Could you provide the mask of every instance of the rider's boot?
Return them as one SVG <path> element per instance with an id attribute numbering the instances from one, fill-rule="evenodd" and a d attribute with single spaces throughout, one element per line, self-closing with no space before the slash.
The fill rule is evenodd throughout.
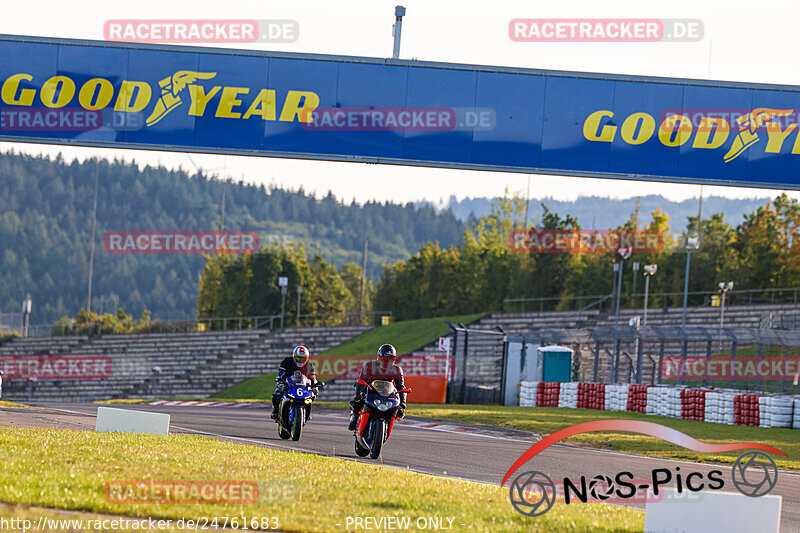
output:
<path id="1" fill-rule="evenodd" d="M 350 418 L 348 429 L 350 431 L 355 431 L 357 427 L 357 423 L 358 417 L 354 414 L 356 413 L 351 413 Z"/>
<path id="2" fill-rule="evenodd" d="M 272 419 L 277 421 L 278 419 L 278 407 L 274 405 L 273 410 L 271 417 Z"/>

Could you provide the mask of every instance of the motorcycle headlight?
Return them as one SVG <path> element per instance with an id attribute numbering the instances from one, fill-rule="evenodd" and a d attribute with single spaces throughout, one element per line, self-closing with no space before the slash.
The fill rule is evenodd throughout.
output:
<path id="1" fill-rule="evenodd" d="M 384 403 L 378 403 L 377 406 L 380 411 L 387 411 L 391 406 L 392 405 L 388 402 Z"/>
<path id="2" fill-rule="evenodd" d="M 305 403 L 311 403 L 312 399 L 311 401 L 311 398 L 306 398 L 305 401 Z"/>

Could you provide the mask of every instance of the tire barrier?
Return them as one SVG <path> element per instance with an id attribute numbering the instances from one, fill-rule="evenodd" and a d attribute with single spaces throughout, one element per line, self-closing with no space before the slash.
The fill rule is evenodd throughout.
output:
<path id="1" fill-rule="evenodd" d="M 614 411 L 625 411 L 627 406 L 628 394 L 628 387 L 625 385 L 607 385 L 605 389 L 605 410 Z"/>
<path id="2" fill-rule="evenodd" d="M 759 398 L 759 415 L 760 421 L 759 425 L 762 427 L 768 427 L 791 428 L 793 420 L 794 402 L 792 398 L 786 397 L 773 397 L 763 396 Z"/>
<path id="3" fill-rule="evenodd" d="M 527 381 L 520 382 L 520 405 L 525 406 L 536 407 L 537 394 L 539 382 Z"/>
<path id="4" fill-rule="evenodd" d="M 680 390 L 681 406 L 681 418 L 691 420 L 705 421 L 705 411 L 706 395 L 708 391 L 704 390 L 690 389 Z"/>
<path id="5" fill-rule="evenodd" d="M 705 401 L 705 422 L 725 424 L 730 425 L 734 425 L 734 403 L 735 393 L 721 392 L 713 392 L 711 391 L 706 394 Z"/>
<path id="6" fill-rule="evenodd" d="M 792 427 L 795 429 L 800 429 L 800 399 L 794 399 L 794 408 L 793 423 Z"/>
<path id="7" fill-rule="evenodd" d="M 618 385 L 570 382 L 564 383 L 522 381 L 520 385 L 520 406 L 533 407 L 556 407 L 635 412 L 721 424 L 800 429 L 800 398 L 787 396 L 744 393 L 740 391 L 696 389 L 682 387 L 622 384 Z"/>
<path id="8" fill-rule="evenodd" d="M 577 408 L 578 396 L 578 387 L 579 383 L 575 382 L 570 382 L 566 383 L 562 383 L 559 389 L 558 407 L 573 408 Z"/>
<path id="9" fill-rule="evenodd" d="M 629 385 L 628 394 L 628 401 L 626 407 L 626 411 L 645 413 L 647 405 L 647 391 L 650 385 L 639 385 L 634 384 Z"/>
<path id="10" fill-rule="evenodd" d="M 577 408 L 587 408 L 592 409 L 605 410 L 605 385 L 598 383 L 578 383 L 578 399 Z"/>

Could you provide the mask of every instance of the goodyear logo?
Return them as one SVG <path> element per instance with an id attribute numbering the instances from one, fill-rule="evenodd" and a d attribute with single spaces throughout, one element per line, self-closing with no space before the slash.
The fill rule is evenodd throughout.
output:
<path id="1" fill-rule="evenodd" d="M 40 87 L 34 88 L 38 84 L 33 75 L 26 73 L 13 74 L 4 80 L 0 89 L 0 101 L 9 106 L 60 108 L 78 105 L 87 110 L 112 109 L 117 112 L 138 113 L 152 108 L 145 121 L 146 126 L 153 126 L 178 109 L 190 116 L 241 119 L 260 118 L 265 121 L 312 122 L 312 113 L 319 105 L 319 96 L 313 91 L 289 90 L 281 103 L 277 101 L 275 90 L 266 88 L 252 90 L 248 87 L 223 86 L 215 84 L 217 73 L 180 70 L 159 81 L 155 92 L 148 82 L 124 80 L 116 86 L 104 78 L 93 78 L 78 86 L 74 80 L 64 75 L 53 76 L 43 81 Z M 208 106 L 216 96 L 215 105 Z"/>
<path id="2" fill-rule="evenodd" d="M 687 145 L 694 149 L 720 150 L 723 163 L 730 163 L 758 143 L 765 153 L 779 154 L 789 137 L 794 132 L 791 154 L 800 154 L 800 137 L 798 133 L 798 111 L 793 109 L 757 108 L 744 110 L 721 109 L 665 110 L 658 119 L 647 113 L 639 112 L 629 114 L 618 126 L 613 110 L 599 110 L 592 113 L 584 120 L 583 135 L 588 141 L 612 143 L 618 138 L 628 145 L 639 145 L 656 138 L 663 146 L 676 147 Z"/>

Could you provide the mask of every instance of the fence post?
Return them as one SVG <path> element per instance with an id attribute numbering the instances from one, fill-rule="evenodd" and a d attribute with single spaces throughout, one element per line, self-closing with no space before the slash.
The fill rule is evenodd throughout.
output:
<path id="1" fill-rule="evenodd" d="M 760 377 L 758 371 L 760 361 L 761 363 L 763 346 L 760 342 L 757 345 L 757 353 L 756 372 L 755 387 L 755 391 L 760 391 Z"/>
<path id="2" fill-rule="evenodd" d="M 736 339 L 731 342 L 731 369 L 730 382 L 729 384 L 730 388 L 734 388 L 734 380 L 733 365 L 736 355 L 737 343 Z"/>
<path id="3" fill-rule="evenodd" d="M 643 344 L 643 339 L 639 337 L 637 331 L 637 354 L 636 383 L 641 385 L 642 383 Z"/>
<path id="4" fill-rule="evenodd" d="M 593 372 L 593 382 L 597 383 L 598 381 L 599 360 L 600 352 L 600 341 L 596 341 L 595 350 L 595 354 Z"/>
<path id="5" fill-rule="evenodd" d="M 660 344 L 659 352 L 658 369 L 658 384 L 661 385 L 662 383 L 662 374 L 663 360 L 665 352 L 665 346 L 666 340 L 662 337 Z"/>
<path id="6" fill-rule="evenodd" d="M 688 340 L 684 338 L 681 342 L 681 363 L 680 367 L 681 369 L 685 368 L 687 356 L 688 346 Z M 683 376 L 682 378 L 682 373 L 679 372 L 679 378 L 677 384 L 682 386 L 684 382 Z M 685 336 L 685 331 L 681 333 Z"/>
<path id="7" fill-rule="evenodd" d="M 709 368 L 711 364 L 711 360 L 712 340 L 708 339 L 707 343 L 706 364 L 704 380 L 704 386 L 707 387 L 709 386 Z"/>
<path id="8" fill-rule="evenodd" d="M 788 367 L 789 350 L 789 346 L 785 344 L 784 349 L 784 378 L 782 382 L 782 392 L 785 393 L 787 386 L 787 375 L 786 370 Z"/>
<path id="9" fill-rule="evenodd" d="M 465 402 L 467 371 L 468 347 L 468 331 L 465 327 L 464 336 L 464 348 L 463 363 L 462 367 L 463 371 L 462 375 L 461 394 L 461 403 L 467 403 Z"/>

